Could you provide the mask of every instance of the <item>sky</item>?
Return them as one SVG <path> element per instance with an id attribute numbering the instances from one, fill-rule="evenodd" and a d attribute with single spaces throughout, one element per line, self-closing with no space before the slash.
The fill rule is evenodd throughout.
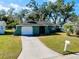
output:
<path id="1" fill-rule="evenodd" d="M 18 11 L 18 10 L 26 8 L 26 4 L 31 0 L 0 0 L 0 10 L 3 9 L 7 10 L 6 11 L 11 7 L 15 8 L 16 11 Z M 75 7 L 75 10 L 76 14 L 79 15 L 79 0 L 75 0 L 76 2 L 74 9 Z M 46 1 L 50 1 L 55 2 L 57 0 L 35 0 L 40 4 L 41 4 Z M 65 0 L 65 2 L 69 2 L 73 0 Z"/>

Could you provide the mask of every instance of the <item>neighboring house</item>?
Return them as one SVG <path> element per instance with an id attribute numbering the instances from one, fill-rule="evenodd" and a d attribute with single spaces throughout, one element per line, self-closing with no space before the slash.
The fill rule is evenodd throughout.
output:
<path id="1" fill-rule="evenodd" d="M 0 34 L 5 34 L 6 25 L 5 21 L 0 21 Z"/>
<path id="2" fill-rule="evenodd" d="M 55 25 L 53 24 L 48 22 L 48 23 L 43 21 L 37 22 L 29 21 L 31 22 L 26 22 L 20 25 L 17 25 L 16 28 L 15 35 L 37 35 L 46 34 L 50 34 L 52 30 L 53 27 L 54 29 Z"/>

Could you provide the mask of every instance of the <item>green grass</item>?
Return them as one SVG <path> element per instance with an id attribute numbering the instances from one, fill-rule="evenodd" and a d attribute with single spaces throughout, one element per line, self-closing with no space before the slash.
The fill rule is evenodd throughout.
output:
<path id="1" fill-rule="evenodd" d="M 0 35 L 0 59 L 17 59 L 17 58 L 19 55 L 21 51 L 21 41 L 19 36 L 16 36 L 12 35 L 13 30 L 12 32 L 12 30 L 7 30 L 5 35 Z"/>
<path id="2" fill-rule="evenodd" d="M 39 37 L 42 42 L 49 48 L 53 50 L 62 54 L 70 54 L 74 53 L 79 52 L 79 37 L 73 36 L 68 37 L 70 36 L 66 36 L 66 34 L 64 33 L 56 33 L 58 34 L 53 35 L 55 34 L 46 36 L 41 36 Z M 65 39 L 71 40 L 70 41 L 71 43 L 68 47 L 67 52 L 65 52 L 63 51 L 64 47 L 64 43 Z"/>

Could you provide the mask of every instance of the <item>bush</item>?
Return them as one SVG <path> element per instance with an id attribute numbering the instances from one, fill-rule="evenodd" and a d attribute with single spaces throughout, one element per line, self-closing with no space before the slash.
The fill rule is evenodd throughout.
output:
<path id="1" fill-rule="evenodd" d="M 12 20 L 8 22 L 7 25 L 7 29 L 15 28 L 17 24 L 18 25 L 19 24 L 19 20 Z"/>
<path id="2" fill-rule="evenodd" d="M 76 35 L 79 35 L 79 30 L 76 30 Z"/>
<path id="3" fill-rule="evenodd" d="M 76 35 L 79 35 L 79 24 L 77 24 L 75 28 L 75 31 Z"/>
<path id="4" fill-rule="evenodd" d="M 68 36 L 72 33 L 72 35 L 74 31 L 73 24 L 71 23 L 68 23 L 64 24 L 64 31 L 66 32 Z"/>

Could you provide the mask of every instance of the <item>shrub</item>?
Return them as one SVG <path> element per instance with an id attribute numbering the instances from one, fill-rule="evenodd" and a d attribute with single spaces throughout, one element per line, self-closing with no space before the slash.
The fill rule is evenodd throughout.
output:
<path id="1" fill-rule="evenodd" d="M 64 25 L 64 31 L 68 34 L 66 35 L 70 35 L 72 32 L 72 35 L 74 31 L 73 24 L 71 23 L 67 23 L 65 24 Z"/>
<path id="2" fill-rule="evenodd" d="M 79 24 L 77 24 L 75 28 L 75 31 L 76 35 L 79 35 Z"/>

